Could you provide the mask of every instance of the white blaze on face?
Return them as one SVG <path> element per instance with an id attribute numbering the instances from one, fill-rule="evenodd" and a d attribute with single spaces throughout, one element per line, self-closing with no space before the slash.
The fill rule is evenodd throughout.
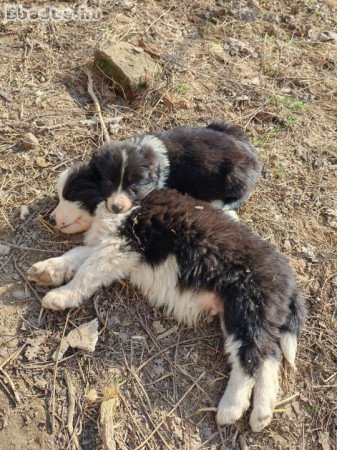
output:
<path id="1" fill-rule="evenodd" d="M 90 228 L 93 221 L 93 217 L 88 212 L 81 208 L 80 203 L 69 201 L 63 198 L 63 190 L 69 174 L 71 170 L 71 168 L 62 172 L 59 177 L 57 184 L 57 188 L 59 199 L 59 203 L 50 216 L 55 219 L 56 228 L 62 232 L 68 234 L 76 233 L 88 230 Z"/>
<path id="2" fill-rule="evenodd" d="M 116 194 L 111 196 L 107 198 L 106 202 L 107 208 L 110 212 L 119 213 L 124 213 L 130 210 L 133 205 L 131 200 L 126 194 L 122 193 L 118 193 Z"/>

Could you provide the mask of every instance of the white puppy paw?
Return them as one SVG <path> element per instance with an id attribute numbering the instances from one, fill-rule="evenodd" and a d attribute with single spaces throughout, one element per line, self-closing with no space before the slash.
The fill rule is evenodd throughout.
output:
<path id="1" fill-rule="evenodd" d="M 230 394 L 229 396 L 226 390 L 218 406 L 217 416 L 217 420 L 220 425 L 232 424 L 239 420 L 244 413 L 249 407 L 249 402 L 243 401 L 238 396 L 233 398 Z"/>
<path id="2" fill-rule="evenodd" d="M 236 422 L 236 421 L 240 419 L 244 412 L 244 411 L 241 406 L 242 405 L 237 404 L 235 405 L 226 405 L 228 406 L 223 405 L 218 407 L 217 416 L 217 422 L 221 425 L 232 424 Z"/>
<path id="3" fill-rule="evenodd" d="M 250 424 L 252 431 L 257 432 L 262 431 L 271 421 L 273 413 L 273 411 L 269 406 L 265 405 L 265 406 L 254 407 L 250 417 Z"/>
<path id="4" fill-rule="evenodd" d="M 60 289 L 55 289 L 47 293 L 42 300 L 42 306 L 45 308 L 55 310 L 55 311 L 78 306 L 81 302 L 81 299 L 73 291 L 63 288 L 58 288 Z"/>
<path id="5" fill-rule="evenodd" d="M 233 221 L 238 222 L 240 221 L 239 217 L 235 210 L 223 210 L 225 216 Z"/>
<path id="6" fill-rule="evenodd" d="M 60 258 L 51 258 L 46 260 L 38 262 L 31 267 L 28 271 L 28 280 L 32 281 L 40 285 L 45 286 L 58 286 L 67 281 L 72 277 L 73 273 L 69 273 L 68 269 L 64 261 Z"/>

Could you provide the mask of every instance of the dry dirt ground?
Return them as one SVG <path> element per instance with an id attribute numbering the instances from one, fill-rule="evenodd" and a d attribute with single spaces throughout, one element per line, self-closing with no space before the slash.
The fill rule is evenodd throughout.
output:
<path id="1" fill-rule="evenodd" d="M 336 448 L 337 403 L 336 244 L 337 217 L 334 200 L 336 153 L 336 36 L 333 32 L 337 16 L 336 1 L 177 1 L 94 0 L 87 3 L 93 8 L 101 7 L 104 16 L 97 22 L 12 23 L 0 20 L 0 162 L 1 242 L 8 246 L 1 247 L 0 336 L 0 449 L 101 449 L 100 409 L 102 402 L 113 402 L 110 430 L 115 436 L 118 449 L 324 449 Z M 101 129 L 86 122 L 94 116 L 91 98 L 86 92 L 87 80 L 81 69 L 87 64 L 94 75 L 94 86 L 106 119 L 111 119 L 110 130 L 111 138 L 122 139 L 143 131 L 206 123 L 219 117 L 243 125 L 255 145 L 264 166 L 259 184 L 250 200 L 239 212 L 241 219 L 286 253 L 297 274 L 308 302 L 309 318 L 300 341 L 297 373 L 283 369 L 279 404 L 270 427 L 258 435 L 250 432 L 247 415 L 235 425 L 217 428 L 214 411 L 227 382 L 229 369 L 222 351 L 223 346 L 217 322 L 202 324 L 195 331 L 179 326 L 161 311 L 151 309 L 133 289 L 120 284 L 101 290 L 93 300 L 66 314 L 41 311 L 39 302 L 45 291 L 28 283 L 25 273 L 33 262 L 62 253 L 82 238 L 61 236 L 49 226 L 46 218 L 56 203 L 54 183 L 60 171 L 71 164 L 88 159 L 93 148 L 101 143 Z M 95 72 L 91 64 L 96 45 L 122 40 L 143 46 L 163 67 L 162 75 L 146 87 L 132 103 L 114 94 L 108 81 Z M 59 360 L 53 358 L 64 334 L 97 316 L 100 322 L 100 336 L 94 354 L 71 349 Z M 27 150 L 19 140 L 28 131 L 39 139 L 39 147 Z M 54 2 L 59 6 L 76 7 L 76 2 Z M 22 2 L 27 6 L 43 6 L 44 2 Z"/>

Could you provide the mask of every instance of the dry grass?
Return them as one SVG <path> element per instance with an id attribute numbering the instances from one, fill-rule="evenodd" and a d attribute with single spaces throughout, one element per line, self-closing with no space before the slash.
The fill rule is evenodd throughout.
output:
<path id="1" fill-rule="evenodd" d="M 1 240 L 11 245 L 11 252 L 1 261 L 0 382 L 0 426 L 4 448 L 100 448 L 99 415 L 101 403 L 117 396 L 113 434 L 119 449 L 188 449 L 243 448 L 276 449 L 281 448 L 322 449 L 336 448 L 337 375 L 336 312 L 336 217 L 333 169 L 336 163 L 335 105 L 336 85 L 336 43 L 322 42 L 317 37 L 322 30 L 332 30 L 337 13 L 329 1 L 256 2 L 257 21 L 246 22 L 238 17 L 240 2 L 187 1 L 149 2 L 95 0 L 89 4 L 103 8 L 103 19 L 97 23 L 16 24 L 1 22 L 2 44 L 0 48 L 0 166 Z M 246 417 L 237 424 L 220 430 L 216 425 L 213 411 L 226 384 L 228 369 L 222 350 L 221 338 L 217 323 L 201 324 L 196 331 L 177 326 L 172 319 L 150 308 L 137 292 L 122 284 L 100 291 L 94 300 L 67 314 L 40 312 L 39 301 L 45 291 L 29 284 L 25 277 L 26 270 L 35 261 L 63 252 L 80 240 L 55 234 L 45 220 L 55 203 L 55 181 L 59 172 L 69 165 L 88 158 L 93 147 L 101 143 L 101 129 L 83 123 L 94 115 L 83 68 L 91 63 L 94 48 L 102 42 L 120 40 L 142 44 L 159 59 L 165 70 L 161 78 L 153 81 L 132 104 L 117 96 L 99 74 L 94 73 L 94 87 L 105 118 L 119 118 L 109 129 L 111 138 L 122 139 L 145 130 L 168 128 L 184 124 L 204 124 L 216 118 L 235 121 L 244 127 L 259 151 L 264 167 L 260 182 L 252 198 L 240 212 L 241 219 L 287 254 L 301 281 L 310 309 L 309 319 L 300 342 L 297 374 L 284 370 L 280 399 L 291 398 L 278 406 L 271 426 L 258 436 L 249 431 Z M 69 351 L 56 365 L 52 357 L 64 332 L 97 316 L 101 323 L 99 343 L 93 355 Z M 39 139 L 40 145 L 36 150 L 23 150 L 20 144 L 21 135 L 29 130 Z M 30 211 L 24 220 L 19 219 L 21 205 L 27 205 Z M 239 50 L 235 41 L 228 44 L 228 38 L 238 39 L 246 45 Z M 26 299 L 17 299 L 18 288 Z"/>

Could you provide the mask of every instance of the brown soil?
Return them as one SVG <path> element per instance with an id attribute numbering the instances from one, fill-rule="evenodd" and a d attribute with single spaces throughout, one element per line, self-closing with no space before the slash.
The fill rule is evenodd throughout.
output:
<path id="1" fill-rule="evenodd" d="M 332 34 L 337 16 L 334 0 L 258 1 L 125 1 L 92 0 L 89 6 L 103 8 L 103 18 L 97 22 L 13 23 L 0 19 L 0 164 L 1 242 L 10 245 L 10 254 L 1 254 L 0 293 L 0 449 L 28 449 L 69 448 L 98 449 L 102 446 L 99 422 L 100 402 L 117 398 L 111 422 L 119 449 L 144 449 L 246 449 L 327 449 L 337 448 L 336 240 L 337 217 L 334 200 L 336 181 L 332 176 L 336 160 L 336 35 Z M 264 167 L 259 185 L 251 199 L 239 212 L 241 219 L 287 254 L 303 287 L 311 314 L 300 341 L 296 374 L 285 367 L 279 400 L 290 399 L 277 407 L 272 424 L 260 434 L 250 433 L 247 415 L 236 425 L 218 429 L 212 407 L 217 405 L 230 371 L 222 352 L 223 345 L 217 323 L 200 324 L 197 330 L 186 329 L 150 306 L 131 288 L 119 284 L 103 290 L 79 309 L 60 314 L 40 310 L 39 302 L 46 290 L 30 285 L 25 275 L 31 263 L 61 253 L 80 241 L 80 237 L 67 238 L 54 232 L 46 220 L 55 203 L 55 181 L 60 171 L 69 165 L 88 158 L 93 147 L 101 143 L 100 128 L 83 122 L 93 118 L 92 101 L 86 91 L 87 79 L 80 69 L 87 64 L 94 73 L 94 86 L 105 118 L 117 118 L 108 128 L 113 139 L 124 139 L 142 131 L 200 124 L 219 118 L 242 124 L 258 150 Z M 115 94 L 108 82 L 90 66 L 95 48 L 99 44 L 123 40 L 142 46 L 165 68 L 158 80 L 151 80 L 131 104 Z M 70 349 L 58 363 L 52 358 L 64 333 L 98 316 L 100 320 L 100 337 L 93 355 Z M 29 131 L 39 139 L 39 147 L 27 150 L 21 143 L 22 136 Z M 69 378 L 75 396 L 73 432 L 69 423 Z M 57 2 L 57 6 L 74 7 L 75 2 Z"/>

